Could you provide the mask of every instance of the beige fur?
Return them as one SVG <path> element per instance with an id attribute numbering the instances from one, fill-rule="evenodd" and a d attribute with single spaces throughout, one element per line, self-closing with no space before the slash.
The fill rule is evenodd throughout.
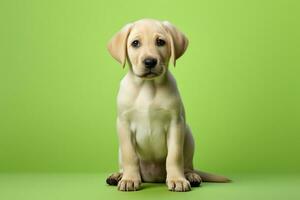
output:
<path id="1" fill-rule="evenodd" d="M 190 191 L 192 183 L 200 184 L 201 180 L 201 175 L 204 181 L 225 182 L 229 180 L 224 177 L 218 176 L 205 173 L 194 170 L 193 165 L 194 141 L 189 127 L 186 122 L 184 109 L 179 92 L 177 88 L 175 80 L 168 69 L 169 60 L 175 65 L 176 60 L 184 53 L 188 45 L 188 39 L 176 28 L 168 22 L 164 22 L 148 19 L 143 19 L 127 25 L 113 37 L 108 46 L 108 50 L 114 58 L 124 66 L 127 61 L 130 67 L 128 72 L 121 82 L 117 100 L 118 113 L 117 122 L 117 127 L 120 145 L 119 152 L 120 173 L 114 174 L 109 178 L 117 180 L 119 190 L 124 191 L 138 190 L 142 182 L 166 182 L 169 190 L 174 191 Z M 157 62 L 156 66 L 150 70 L 146 68 L 143 62 L 148 57 L 155 58 Z M 165 41 L 164 45 L 158 46 L 158 39 Z M 136 40 L 139 42 L 139 47 L 134 47 L 132 43 Z"/>

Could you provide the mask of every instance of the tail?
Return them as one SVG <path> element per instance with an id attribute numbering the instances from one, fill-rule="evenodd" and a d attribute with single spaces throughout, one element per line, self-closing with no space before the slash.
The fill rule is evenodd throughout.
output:
<path id="1" fill-rule="evenodd" d="M 197 170 L 193 170 L 201 177 L 202 181 L 206 182 L 210 182 L 225 183 L 231 182 L 231 180 L 223 176 L 212 174 L 205 172 L 204 172 Z"/>

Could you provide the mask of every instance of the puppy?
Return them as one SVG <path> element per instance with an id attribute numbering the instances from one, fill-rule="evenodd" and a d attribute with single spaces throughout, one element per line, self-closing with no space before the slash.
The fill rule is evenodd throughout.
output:
<path id="1" fill-rule="evenodd" d="M 191 186 L 199 186 L 201 181 L 222 182 L 230 181 L 227 178 L 198 171 L 194 169 L 193 164 L 194 142 L 191 131 L 185 120 L 185 113 L 182 101 L 174 78 L 168 69 L 169 61 L 175 66 L 176 59 L 183 55 L 188 45 L 188 40 L 184 34 L 167 21 L 160 21 L 149 19 L 143 19 L 127 25 L 111 39 L 108 45 L 108 49 L 111 55 L 124 67 L 127 61 L 129 67 L 129 71 L 121 81 L 117 101 L 118 114 L 117 121 L 117 128 L 119 140 L 119 162 L 120 172 L 112 174 L 107 180 L 107 183 L 111 185 L 118 185 L 119 191 L 134 191 L 139 189 L 142 182 L 166 182 L 169 190 L 181 192 L 191 190 Z"/>

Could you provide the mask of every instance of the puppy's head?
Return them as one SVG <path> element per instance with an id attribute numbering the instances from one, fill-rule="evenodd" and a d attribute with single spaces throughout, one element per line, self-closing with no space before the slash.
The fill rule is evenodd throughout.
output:
<path id="1" fill-rule="evenodd" d="M 112 56 L 124 67 L 127 60 L 134 74 L 139 77 L 145 79 L 152 79 L 163 74 L 167 71 L 169 61 L 171 60 L 175 66 L 176 61 L 186 50 L 188 43 L 187 37 L 167 21 L 162 22 L 155 20 L 147 19 L 143 19 L 127 25 L 122 28 L 111 40 L 108 45 L 108 49 Z"/>

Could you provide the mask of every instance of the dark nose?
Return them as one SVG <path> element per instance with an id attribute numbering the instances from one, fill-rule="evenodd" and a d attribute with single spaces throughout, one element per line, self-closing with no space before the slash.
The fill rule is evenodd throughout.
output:
<path id="1" fill-rule="evenodd" d="M 146 68 L 150 69 L 155 67 L 157 63 L 157 59 L 151 58 L 146 58 L 143 62 Z"/>

